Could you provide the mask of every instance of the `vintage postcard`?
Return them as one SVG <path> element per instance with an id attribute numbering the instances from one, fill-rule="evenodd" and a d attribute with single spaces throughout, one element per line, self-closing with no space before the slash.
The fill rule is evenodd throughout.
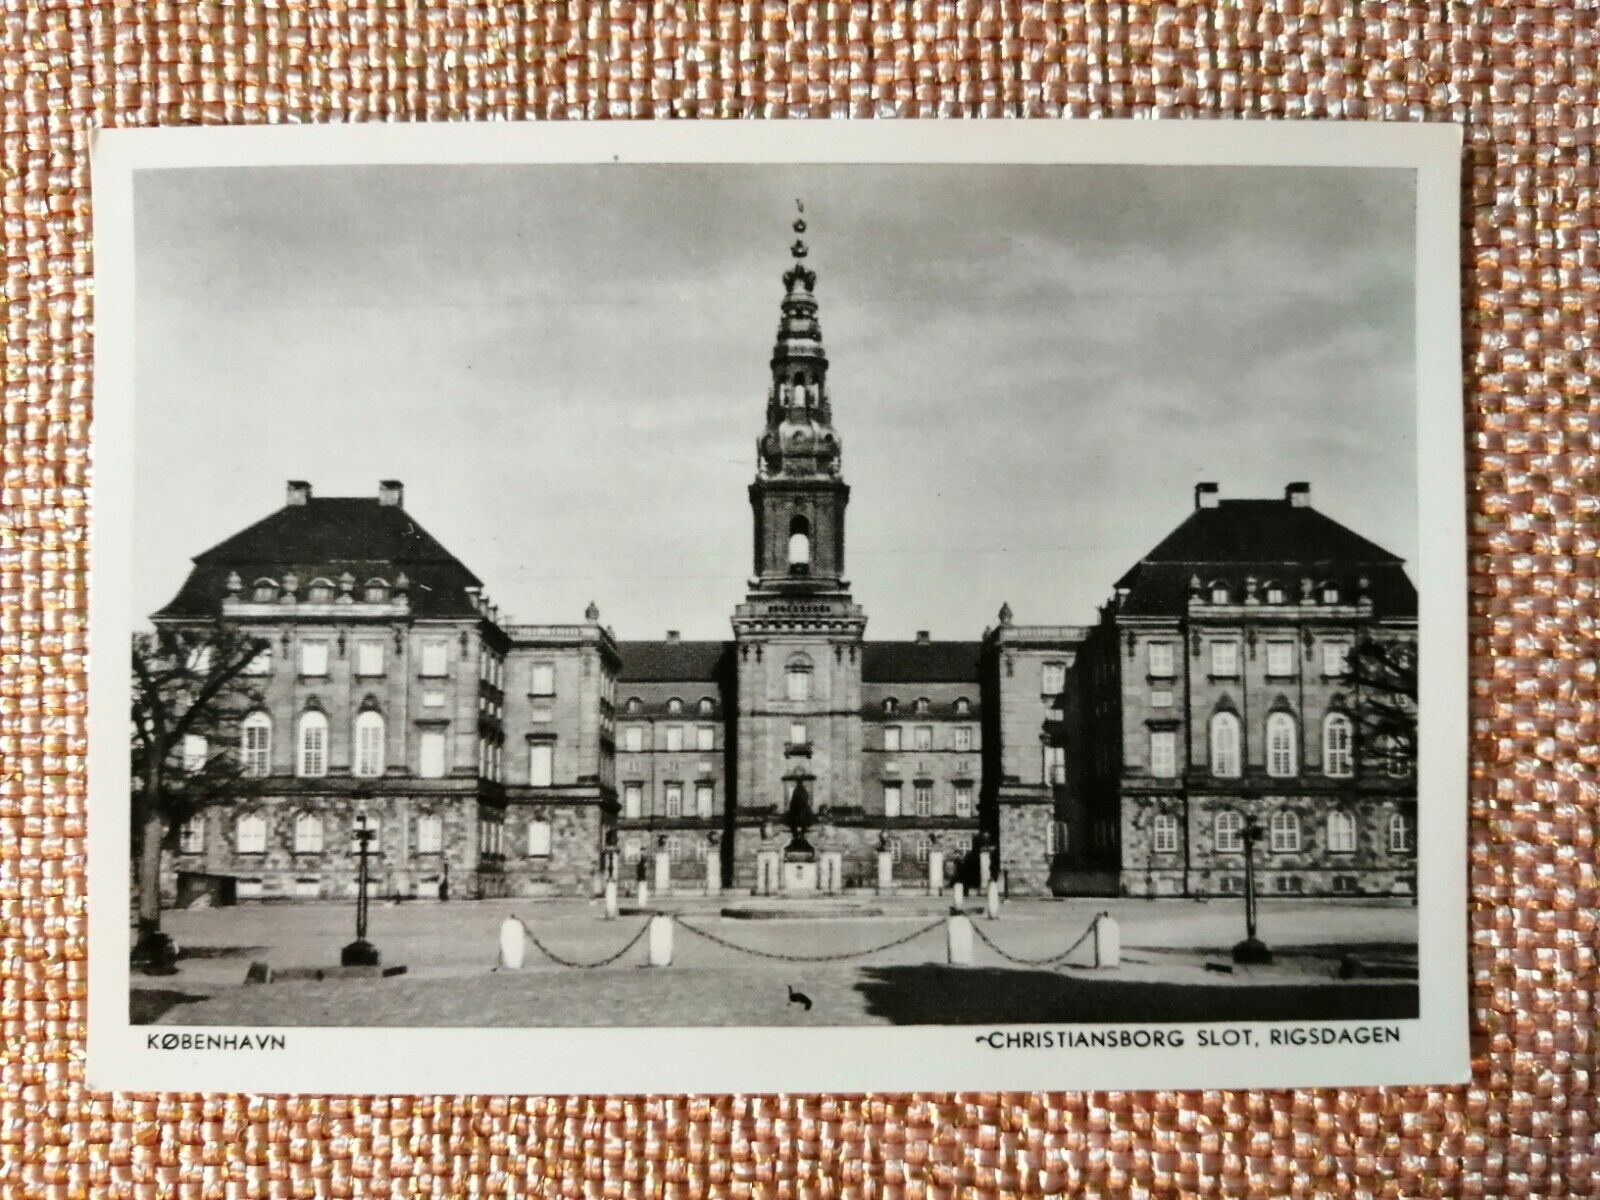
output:
<path id="1" fill-rule="evenodd" d="M 1377 124 L 932 122 L 180 129 L 100 133 L 94 163 L 98 332 L 92 585 L 90 1081 L 116 1089 L 511 1092 L 1215 1088 L 1448 1082 L 1467 1078 L 1465 512 L 1458 323 L 1458 130 Z"/>

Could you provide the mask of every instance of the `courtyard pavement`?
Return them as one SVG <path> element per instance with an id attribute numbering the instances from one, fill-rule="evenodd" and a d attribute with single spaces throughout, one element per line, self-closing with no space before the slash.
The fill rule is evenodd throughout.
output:
<path id="1" fill-rule="evenodd" d="M 135 1021 L 186 1024 L 438 1026 L 822 1024 L 1374 1018 L 1415 1015 L 1418 991 L 1413 981 L 1338 981 L 1335 972 L 1344 953 L 1398 958 L 1415 954 L 1416 909 L 1392 902 L 1262 901 L 1259 933 L 1278 953 L 1274 966 L 1222 973 L 1211 968 L 1244 933 L 1239 901 L 1088 899 L 1008 902 L 999 921 L 986 921 L 975 901 L 969 906 L 979 937 L 972 966 L 947 966 L 944 923 L 949 901 L 926 897 L 856 903 L 863 915 L 742 920 L 719 916 L 721 906 L 748 907 L 748 897 L 670 900 L 653 907 L 675 912 L 673 964 L 649 969 L 644 938 L 611 965 L 589 971 L 561 966 L 530 945 L 522 971 L 496 970 L 500 923 L 514 913 L 555 956 L 580 963 L 608 959 L 643 930 L 649 915 L 629 912 L 606 922 L 599 902 L 508 900 L 374 904 L 367 932 L 388 965 L 406 965 L 404 977 L 243 984 L 250 963 L 264 961 L 275 969 L 332 967 L 355 930 L 353 904 L 256 905 L 165 913 L 164 926 L 184 952 L 177 976 L 133 979 Z M 1036 966 L 1008 960 L 1053 958 L 1075 944 L 1098 912 L 1109 912 L 1120 924 L 1124 961 L 1116 970 L 1094 970 L 1087 941 L 1063 962 Z M 780 962 L 747 952 L 800 956 L 845 955 L 835 962 Z M 813 999 L 809 1012 L 788 1001 L 790 985 Z"/>

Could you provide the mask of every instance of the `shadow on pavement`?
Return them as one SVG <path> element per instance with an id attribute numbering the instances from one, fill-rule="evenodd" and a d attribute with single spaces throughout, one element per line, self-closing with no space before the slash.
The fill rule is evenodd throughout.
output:
<path id="1" fill-rule="evenodd" d="M 871 1015 L 895 1024 L 1110 1023 L 1263 1020 L 1334 1020 L 1415 1018 L 1420 1013 L 1417 984 L 1404 982 L 1343 986 L 1327 982 L 1218 985 L 1122 981 L 1083 974 L 1009 969 L 915 965 L 864 968 L 857 986 Z"/>
<path id="2" fill-rule="evenodd" d="M 259 955 L 268 948 L 258 945 L 252 946 L 191 946 L 181 947 L 178 956 L 180 960 L 210 960 L 214 959 L 251 958 Z"/>
<path id="3" fill-rule="evenodd" d="M 130 1024 L 139 1025 L 156 1023 L 172 1009 L 180 1005 L 193 1003 L 207 999 L 205 995 L 188 993 L 171 989 L 133 987 L 130 992 Z"/>

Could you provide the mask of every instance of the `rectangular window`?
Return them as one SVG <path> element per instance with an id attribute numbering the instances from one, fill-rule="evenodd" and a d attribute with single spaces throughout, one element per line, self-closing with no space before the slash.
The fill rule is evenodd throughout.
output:
<path id="1" fill-rule="evenodd" d="M 182 747 L 182 759 L 183 769 L 186 773 L 194 774 L 204 772 L 209 756 L 209 746 L 207 738 L 202 735 L 190 733 L 184 736 Z"/>
<path id="2" fill-rule="evenodd" d="M 1296 659 L 1294 642 L 1283 640 L 1267 641 L 1267 674 L 1272 677 L 1283 678 L 1294 675 Z"/>
<path id="3" fill-rule="evenodd" d="M 933 743 L 933 730 L 931 726 L 924 725 L 915 727 L 915 748 L 919 751 L 931 750 Z"/>
<path id="4" fill-rule="evenodd" d="M 444 692 L 436 690 L 428 690 L 423 692 L 422 703 L 424 708 L 439 708 L 444 707 L 446 698 Z"/>
<path id="5" fill-rule="evenodd" d="M 714 749 L 715 739 L 715 726 L 703 725 L 696 728 L 696 749 L 702 751 L 710 751 Z"/>
<path id="6" fill-rule="evenodd" d="M 971 750 L 973 742 L 971 726 L 957 726 L 954 731 L 954 749 L 959 752 L 967 752 Z"/>
<path id="7" fill-rule="evenodd" d="M 429 640 L 422 643 L 420 674 L 425 677 L 442 677 L 448 673 L 448 643 L 442 640 Z"/>
<path id="8" fill-rule="evenodd" d="M 884 800 L 884 816 L 889 817 L 897 817 L 901 815 L 902 807 L 902 785 L 899 781 L 884 782 L 883 788 Z"/>
<path id="9" fill-rule="evenodd" d="M 534 663 L 531 668 L 530 689 L 530 694 L 536 696 L 553 696 L 555 692 L 555 672 L 554 665 L 550 663 Z"/>
<path id="10" fill-rule="evenodd" d="M 698 783 L 696 787 L 696 815 L 702 818 L 708 818 L 713 815 L 714 805 L 714 786 L 709 783 Z"/>
<path id="11" fill-rule="evenodd" d="M 376 677 L 384 675 L 384 643 L 377 640 L 364 640 L 356 644 L 357 675 L 364 677 Z"/>
<path id="12" fill-rule="evenodd" d="M 897 864 L 901 861 L 902 855 L 902 846 L 900 838 L 891 838 L 889 841 L 889 848 L 892 862 Z"/>
<path id="13" fill-rule="evenodd" d="M 666 727 L 666 750 L 671 751 L 682 751 L 684 739 L 683 735 L 684 731 L 682 726 L 673 725 Z"/>
<path id="14" fill-rule="evenodd" d="M 789 732 L 789 746 L 802 747 L 809 744 L 806 724 L 797 722 L 790 725 Z"/>
<path id="15" fill-rule="evenodd" d="M 631 752 L 639 752 L 643 750 L 644 731 L 642 726 L 632 725 L 624 728 L 624 750 Z"/>
<path id="16" fill-rule="evenodd" d="M 1154 709 L 1164 709 L 1173 707 L 1174 698 L 1173 691 L 1166 689 L 1159 689 L 1151 692 L 1150 697 L 1150 706 Z"/>
<path id="17" fill-rule="evenodd" d="M 1238 673 L 1238 642 L 1230 641 L 1214 641 L 1210 643 L 1211 666 L 1210 674 L 1215 677 L 1235 677 Z"/>
<path id="18" fill-rule="evenodd" d="M 549 787 L 553 784 L 554 743 L 546 741 L 530 742 L 530 761 L 529 782 L 531 786 Z"/>
<path id="19" fill-rule="evenodd" d="M 970 817 L 973 813 L 973 788 L 970 783 L 958 782 L 954 788 L 955 813 L 959 817 Z"/>
<path id="20" fill-rule="evenodd" d="M 665 786 L 665 808 L 667 817 L 678 817 L 682 816 L 683 784 L 675 782 L 667 782 Z"/>
<path id="21" fill-rule="evenodd" d="M 418 818 L 416 829 L 416 851 L 421 854 L 441 853 L 443 841 L 443 818 L 436 814 L 424 814 Z"/>
<path id="22" fill-rule="evenodd" d="M 1351 647 L 1349 642 L 1340 640 L 1323 642 L 1323 675 L 1331 677 L 1341 677 L 1347 674 L 1349 670 L 1348 659 Z"/>
<path id="23" fill-rule="evenodd" d="M 1063 690 L 1065 685 L 1065 664 L 1057 662 L 1048 662 L 1043 664 L 1041 671 L 1041 693 L 1046 696 L 1055 696 Z"/>
<path id="24" fill-rule="evenodd" d="M 1155 816 L 1153 846 L 1156 853 L 1175 853 L 1179 848 L 1179 834 L 1180 828 L 1178 819 L 1174 815 L 1162 813 Z"/>
<path id="25" fill-rule="evenodd" d="M 257 676 L 271 674 L 273 661 L 273 651 L 271 645 L 264 645 L 244 668 L 243 674 Z"/>
<path id="26" fill-rule="evenodd" d="M 805 701 L 811 698 L 811 672 L 807 669 L 790 668 L 786 673 L 786 696 L 791 701 Z"/>
<path id="27" fill-rule="evenodd" d="M 642 814 L 642 799 L 643 791 L 642 784 L 636 783 L 627 783 L 624 787 L 624 817 L 637 820 Z"/>
<path id="28" fill-rule="evenodd" d="M 1171 678 L 1175 673 L 1175 658 L 1172 642 L 1151 642 L 1148 646 L 1148 673 L 1153 678 Z"/>
<path id="29" fill-rule="evenodd" d="M 1057 746 L 1045 746 L 1043 750 L 1044 772 L 1044 782 L 1051 784 L 1062 784 L 1066 782 L 1066 752 L 1065 747 Z"/>
<path id="30" fill-rule="evenodd" d="M 205 840 L 205 827 L 203 815 L 197 814 L 184 821 L 180 828 L 179 849 L 181 853 L 194 854 L 203 852 Z"/>
<path id="31" fill-rule="evenodd" d="M 932 815 L 933 797 L 933 784 L 928 781 L 917 781 L 914 788 L 915 812 L 917 816 L 923 817 Z"/>
<path id="32" fill-rule="evenodd" d="M 300 649 L 300 675 L 308 677 L 323 677 L 327 675 L 328 667 L 328 643 L 324 641 L 308 641 L 302 643 Z"/>
<path id="33" fill-rule="evenodd" d="M 897 753 L 902 750 L 902 729 L 898 726 L 887 726 L 884 730 L 884 748 L 886 752 Z"/>
<path id="34" fill-rule="evenodd" d="M 530 858 L 548 858 L 551 854 L 551 824 L 547 821 L 538 819 L 529 822 L 527 829 L 527 853 Z"/>
<path id="35" fill-rule="evenodd" d="M 1155 730 L 1150 733 L 1150 770 L 1152 775 L 1159 778 L 1173 778 L 1177 773 L 1176 744 L 1176 732 L 1171 730 Z"/>
<path id="36" fill-rule="evenodd" d="M 236 824 L 236 847 L 239 854 L 260 854 L 265 852 L 266 847 L 267 827 L 265 818 L 259 815 L 251 814 L 239 818 Z"/>
<path id="37" fill-rule="evenodd" d="M 355 775 L 368 778 L 380 776 L 384 769 L 384 725 L 378 714 L 362 714 L 355 723 Z"/>
<path id="38" fill-rule="evenodd" d="M 419 775 L 424 778 L 443 778 L 446 772 L 446 733 L 441 730 L 424 730 L 419 737 Z"/>

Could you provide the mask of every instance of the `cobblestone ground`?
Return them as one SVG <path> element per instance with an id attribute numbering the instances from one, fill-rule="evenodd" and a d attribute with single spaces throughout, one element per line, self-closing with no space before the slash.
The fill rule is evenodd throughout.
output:
<path id="1" fill-rule="evenodd" d="M 1394 1017 L 1416 1012 L 1416 986 L 1405 982 L 1338 982 L 1332 974 L 1342 953 L 1405 954 L 1415 944 L 1415 909 L 1380 903 L 1264 902 L 1260 932 L 1280 954 L 1275 967 L 1225 975 L 1205 968 L 1243 933 L 1238 903 L 1085 901 L 1010 903 L 999 921 L 975 923 L 1004 954 L 1027 960 L 1055 956 L 1077 941 L 1097 912 L 1108 911 L 1119 921 L 1125 958 L 1117 971 L 1093 971 L 1088 943 L 1061 964 L 1030 966 L 1012 962 L 979 939 L 971 967 L 947 967 L 942 902 L 900 903 L 876 915 L 846 918 L 740 920 L 720 918 L 714 904 L 679 902 L 671 968 L 650 969 L 643 939 L 613 965 L 593 971 L 560 967 L 530 945 L 522 971 L 495 971 L 500 924 L 515 912 L 555 956 L 586 963 L 611 956 L 642 930 L 649 916 L 627 913 L 610 922 L 588 902 L 484 901 L 373 906 L 368 934 L 389 964 L 405 964 L 407 975 L 392 979 L 285 982 L 244 987 L 244 971 L 253 960 L 283 968 L 331 966 L 353 934 L 353 908 L 345 904 L 258 905 L 168 914 L 164 923 L 186 955 L 176 977 L 134 980 L 134 1018 L 166 1024 L 345 1025 L 647 1025 L 928 1023 Z M 703 938 L 691 926 L 739 947 L 793 956 L 852 955 L 838 963 L 772 961 Z M 813 1000 L 809 1012 L 787 998 L 791 985 Z M 855 954 L 913 935 L 908 942 L 864 955 Z"/>

